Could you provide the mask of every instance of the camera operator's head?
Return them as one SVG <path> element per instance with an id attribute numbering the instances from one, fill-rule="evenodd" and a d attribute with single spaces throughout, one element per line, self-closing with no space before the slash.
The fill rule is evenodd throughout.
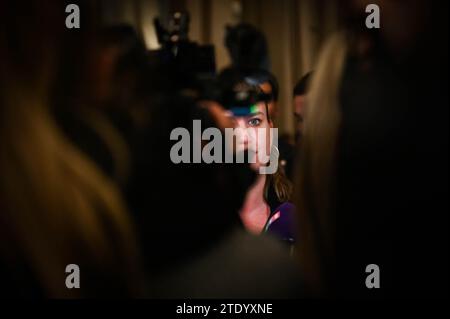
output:
<path id="1" fill-rule="evenodd" d="M 225 46 L 227 47 L 233 66 L 239 68 L 260 68 L 265 69 L 269 68 L 269 60 L 267 42 L 263 33 L 250 24 L 242 23 L 235 26 L 226 26 Z"/>

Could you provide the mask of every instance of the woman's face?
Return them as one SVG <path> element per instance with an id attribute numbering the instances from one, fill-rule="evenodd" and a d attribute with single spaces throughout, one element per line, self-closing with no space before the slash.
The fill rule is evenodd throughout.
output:
<path id="1" fill-rule="evenodd" d="M 235 129 L 236 139 L 236 152 L 244 151 L 248 151 L 256 157 L 251 162 L 251 168 L 257 170 L 261 166 L 267 164 L 267 158 L 270 154 L 272 141 L 271 140 L 270 130 L 273 126 L 272 121 L 269 121 L 267 112 L 267 108 L 264 102 L 260 102 L 251 107 L 251 112 L 245 116 L 232 116 L 233 128 Z"/>

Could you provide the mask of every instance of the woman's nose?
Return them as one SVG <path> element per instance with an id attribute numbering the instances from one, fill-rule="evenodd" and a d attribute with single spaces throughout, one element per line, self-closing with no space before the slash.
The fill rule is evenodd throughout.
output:
<path id="1" fill-rule="evenodd" d="M 236 120 L 236 124 L 235 127 L 236 135 L 238 138 L 238 143 L 242 145 L 247 145 L 249 140 L 249 138 L 247 128 L 245 124 L 245 122 L 246 121 L 238 119 L 240 120 Z"/>

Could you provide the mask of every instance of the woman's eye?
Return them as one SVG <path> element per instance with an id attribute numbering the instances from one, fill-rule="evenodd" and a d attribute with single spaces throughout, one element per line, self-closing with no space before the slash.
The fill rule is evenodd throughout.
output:
<path id="1" fill-rule="evenodd" d="M 257 126 L 261 124 L 261 120 L 257 118 L 256 118 L 249 120 L 248 123 L 250 126 Z"/>

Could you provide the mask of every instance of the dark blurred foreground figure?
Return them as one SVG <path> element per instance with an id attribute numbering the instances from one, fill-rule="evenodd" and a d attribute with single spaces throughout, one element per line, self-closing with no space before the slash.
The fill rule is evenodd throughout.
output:
<path id="1" fill-rule="evenodd" d="M 135 135 L 143 127 L 147 126 L 150 117 L 148 105 L 150 98 L 158 88 L 150 74 L 150 67 L 145 46 L 141 39 L 133 28 L 127 25 L 115 25 L 88 32 L 86 36 L 92 43 L 86 48 L 76 50 L 79 54 L 86 50 L 85 72 L 70 69 L 74 59 L 69 52 L 64 52 L 63 61 L 59 70 L 60 77 L 65 81 L 60 81 L 55 88 L 54 113 L 60 126 L 73 143 L 88 156 L 95 161 L 103 173 L 119 184 L 121 188 L 125 187 L 131 163 L 131 144 Z M 163 82 L 162 78 L 158 81 Z"/>
<path id="2" fill-rule="evenodd" d="M 300 192 L 297 203 L 301 228 L 299 249 L 305 278 L 319 296 L 370 298 L 375 297 L 443 297 L 449 293 L 448 268 L 448 45 L 448 2 L 398 2 L 380 1 L 382 16 L 382 27 L 379 32 L 364 30 L 364 19 L 353 19 L 348 32 L 336 35 L 329 40 L 322 53 L 307 97 L 308 109 L 305 121 L 305 132 L 302 143 L 301 166 L 297 181 Z M 376 264 L 380 271 L 380 289 L 366 287 L 366 266 Z"/>
<path id="3" fill-rule="evenodd" d="M 0 91 L 0 243 L 1 295 L 11 297 L 118 297 L 143 296 L 142 284 L 144 279 L 139 268 L 138 252 L 132 224 L 117 187 L 98 167 L 93 160 L 71 143 L 57 124 L 55 117 L 55 90 L 62 82 L 74 80 L 60 77 L 60 71 L 68 67 L 66 57 L 79 58 L 72 60 L 82 75 L 86 65 L 85 54 L 89 49 L 86 33 L 81 32 L 74 33 L 65 28 L 64 5 L 59 1 L 28 1 L 24 3 L 13 1 L 2 1 L 0 5 Z M 78 264 L 81 274 L 81 289 L 67 289 L 65 267 L 70 264 Z M 78 2 L 87 23 L 90 9 L 86 2 Z M 86 22 L 83 27 L 86 32 L 93 31 Z"/>

